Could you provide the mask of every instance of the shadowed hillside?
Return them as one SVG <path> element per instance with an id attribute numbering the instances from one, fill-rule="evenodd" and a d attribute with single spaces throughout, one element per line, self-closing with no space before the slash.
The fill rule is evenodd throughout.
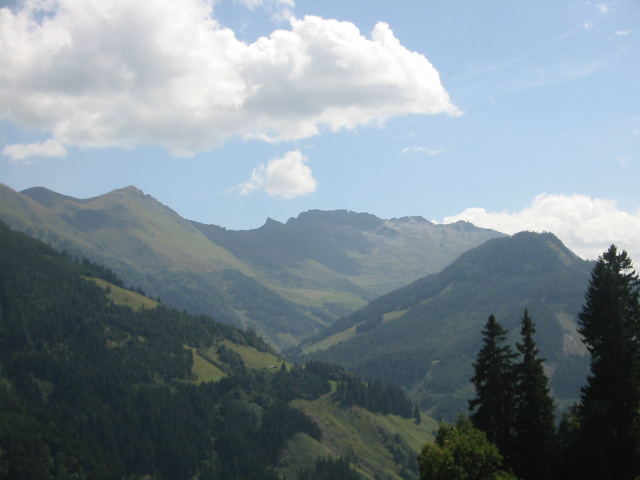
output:
<path id="1" fill-rule="evenodd" d="M 365 376 L 393 380 L 406 386 L 422 399 L 422 405 L 440 415 L 449 416 L 465 409 L 472 372 L 471 365 L 480 347 L 480 330 L 492 312 L 514 337 L 524 309 L 528 308 L 537 327 L 537 343 L 553 374 L 552 387 L 559 398 L 571 399 L 576 397 L 586 373 L 585 353 L 576 330 L 576 317 L 583 301 L 592 263 L 584 261 L 572 253 L 552 233 L 538 234 L 525 232 L 509 237 L 494 239 L 465 253 L 459 259 L 439 273 L 425 277 L 407 286 L 376 299 L 366 307 L 340 320 L 294 352 L 294 358 L 330 359 Z"/>

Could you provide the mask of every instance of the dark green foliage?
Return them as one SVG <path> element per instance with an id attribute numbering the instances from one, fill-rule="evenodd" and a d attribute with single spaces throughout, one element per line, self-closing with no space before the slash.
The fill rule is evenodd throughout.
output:
<path id="1" fill-rule="evenodd" d="M 335 364 L 324 363 L 316 360 L 308 361 L 305 366 L 307 371 L 313 373 L 329 380 L 337 381 L 348 378 L 351 374 L 342 367 Z"/>
<path id="2" fill-rule="evenodd" d="M 583 374 L 588 371 L 589 365 L 589 355 L 567 355 L 557 365 L 553 377 L 550 382 L 550 385 L 556 398 L 561 399 L 573 399 L 575 392 L 579 392 L 581 388 L 584 384 L 586 379 Z"/>
<path id="3" fill-rule="evenodd" d="M 362 478 L 352 466 L 347 458 L 343 457 L 336 459 L 330 456 L 326 457 L 322 456 L 317 458 L 314 468 L 305 469 L 299 472 L 297 476 L 297 480 L 360 480 Z"/>
<path id="4" fill-rule="evenodd" d="M 420 425 L 422 420 L 421 417 L 421 413 L 418 405 L 415 405 L 414 408 L 413 417 L 415 420 L 416 424 Z"/>
<path id="5" fill-rule="evenodd" d="M 346 408 L 357 405 L 376 413 L 400 415 L 404 418 L 412 418 L 415 414 L 414 404 L 407 397 L 403 389 L 395 384 L 386 384 L 384 387 L 381 381 L 375 380 L 370 380 L 366 383 L 356 376 L 350 375 L 347 379 L 338 383 L 335 398 L 340 401 L 342 406 Z"/>
<path id="6" fill-rule="evenodd" d="M 513 428 L 516 410 L 515 400 L 516 394 L 516 379 L 514 369 L 514 362 L 516 355 L 509 345 L 504 345 L 508 333 L 496 320 L 495 316 L 491 315 L 482 331 L 483 339 L 483 347 L 479 352 L 476 361 L 473 365 L 475 373 L 471 380 L 475 388 L 476 396 L 473 400 L 469 401 L 470 418 L 474 426 L 485 433 L 490 442 L 495 443 L 503 454 L 508 456 L 513 446 Z"/>
<path id="7" fill-rule="evenodd" d="M 113 305 L 98 286 L 82 277 L 112 278 L 110 272 L 87 261 L 76 262 L 27 236 L 10 231 L 4 224 L 0 224 L 0 479 L 89 478 L 93 479 L 138 478 L 147 475 L 157 479 L 218 478 L 241 479 L 277 479 L 270 467 L 274 465 L 288 438 L 299 431 L 319 440 L 321 433 L 316 423 L 285 402 L 295 397 L 312 399 L 329 391 L 328 380 L 320 375 L 330 367 L 283 370 L 274 375 L 266 370 L 247 370 L 230 350 L 218 350 L 229 364 L 229 375 L 216 383 L 191 385 L 192 352 L 184 347 L 207 348 L 225 339 L 266 351 L 270 348 L 252 331 L 245 332 L 206 317 L 187 315 L 164 306 L 139 312 Z"/>
<path id="8" fill-rule="evenodd" d="M 403 437 L 399 434 L 391 435 L 387 434 L 384 430 L 379 429 L 379 431 L 383 437 L 385 446 L 392 455 L 395 464 L 401 466 L 399 476 L 406 480 L 414 480 L 418 478 L 419 472 L 419 468 L 416 455 L 414 451 Z"/>
<path id="9" fill-rule="evenodd" d="M 543 366 L 544 359 L 538 357 L 539 351 L 533 338 L 536 328 L 526 308 L 521 323 L 521 341 L 516 343 L 518 353 L 514 354 L 509 346 L 502 345 L 508 334 L 494 318 L 490 317 L 483 331 L 483 346 L 474 365 L 475 375 L 472 380 L 476 389 L 476 398 L 469 402 L 474 426 L 486 433 L 488 439 L 496 444 L 505 459 L 505 466 L 513 470 L 518 477 L 525 480 L 548 479 L 553 471 L 553 461 L 556 448 L 555 408 Z"/>
<path id="10" fill-rule="evenodd" d="M 582 391 L 581 401 L 577 411 L 577 447 L 582 457 L 582 478 L 617 479 L 632 479 L 640 474 L 640 281 L 626 252 L 618 253 L 616 246 L 611 246 L 599 259 L 593 270 L 584 306 L 579 315 L 579 330 L 591 355 L 591 373 Z"/>
<path id="11" fill-rule="evenodd" d="M 275 374 L 272 382 L 273 386 L 274 392 L 281 399 L 288 401 L 294 398 L 313 399 L 330 392 L 331 388 L 328 379 L 315 371 L 296 365 L 289 371 L 282 368 Z"/>
<path id="12" fill-rule="evenodd" d="M 516 344 L 520 357 L 520 362 L 515 365 L 516 383 L 515 397 L 516 405 L 514 426 L 515 434 L 512 457 L 509 463 L 518 477 L 528 480 L 544 480 L 548 479 L 552 470 L 552 460 L 556 445 L 556 440 L 554 404 L 543 367 L 544 359 L 538 357 L 539 351 L 533 338 L 536 329 L 526 308 L 522 320 L 521 334 L 522 340 Z"/>
<path id="13" fill-rule="evenodd" d="M 228 365 L 233 367 L 237 367 L 244 366 L 244 362 L 242 358 L 238 353 L 231 349 L 223 345 L 220 345 L 217 350 L 218 357 L 220 361 Z"/>
<path id="14" fill-rule="evenodd" d="M 485 433 L 473 427 L 470 421 L 465 416 L 459 416 L 453 425 L 441 424 L 436 435 L 435 442 L 424 446 L 418 458 L 420 473 L 420 480 L 492 480 L 505 479 L 516 480 L 514 476 L 502 470 L 502 457 L 497 447 L 488 440 Z"/>

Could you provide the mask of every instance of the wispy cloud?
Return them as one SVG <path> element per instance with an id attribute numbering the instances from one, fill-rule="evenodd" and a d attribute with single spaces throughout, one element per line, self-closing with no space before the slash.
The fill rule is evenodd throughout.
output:
<path id="1" fill-rule="evenodd" d="M 330 131 L 382 123 L 388 118 L 408 114 L 460 114 L 441 83 L 439 74 L 424 55 L 405 49 L 387 24 L 378 23 L 368 38 L 352 23 L 307 16 L 302 19 L 289 18 L 289 29 L 278 30 L 249 44 L 237 40 L 234 32 L 216 22 L 212 2 L 160 0 L 59 0 L 24 2 L 18 10 L 0 8 L 0 117 L 15 119 L 20 125 L 50 133 L 60 144 L 86 146 L 129 146 L 139 144 L 160 144 L 178 156 L 209 150 L 230 137 L 256 138 L 268 142 L 291 141 Z M 247 7 L 291 7 L 292 0 L 241 0 Z"/>
<path id="2" fill-rule="evenodd" d="M 489 212 L 482 207 L 468 208 L 460 214 L 444 218 L 444 223 L 451 223 L 461 220 L 466 220 L 480 227 L 489 228 L 509 234 L 513 234 L 523 230 L 536 231 L 549 231 L 557 235 L 574 252 L 586 259 L 596 259 L 610 244 L 616 244 L 619 248 L 626 249 L 640 267 L 640 214 L 631 214 L 618 209 L 615 201 L 593 198 L 582 195 L 563 195 L 541 194 L 534 199 L 532 205 L 518 212 Z"/>
<path id="3" fill-rule="evenodd" d="M 616 159 L 620 166 L 622 167 L 626 166 L 629 162 L 631 158 L 630 156 L 620 156 L 616 158 Z"/>
<path id="4" fill-rule="evenodd" d="M 267 165 L 261 164 L 254 168 L 250 180 L 236 187 L 242 195 L 247 195 L 257 190 L 265 190 L 270 196 L 288 199 L 312 193 L 317 189 L 317 183 L 312 174 L 312 170 L 306 164 L 309 160 L 298 150 L 287 152 L 283 157 L 270 159 Z"/>
<path id="5" fill-rule="evenodd" d="M 12 161 L 24 161 L 26 164 L 32 162 L 32 157 L 65 157 L 67 153 L 65 147 L 55 140 L 49 139 L 44 142 L 28 144 L 14 144 L 5 146 L 1 154 L 8 156 Z"/>
<path id="6" fill-rule="evenodd" d="M 616 31 L 616 36 L 627 36 L 632 31 L 629 29 L 625 30 L 620 30 Z"/>
<path id="7" fill-rule="evenodd" d="M 451 150 L 450 148 L 445 148 L 441 146 L 436 147 L 422 146 L 415 145 L 413 146 L 404 148 L 401 152 L 402 154 L 419 153 L 424 153 L 428 155 L 436 155 L 447 152 Z"/>

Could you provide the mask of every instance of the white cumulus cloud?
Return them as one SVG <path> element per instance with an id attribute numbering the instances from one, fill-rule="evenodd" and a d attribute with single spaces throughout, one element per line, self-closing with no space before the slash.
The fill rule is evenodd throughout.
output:
<path id="1" fill-rule="evenodd" d="M 533 204 L 519 212 L 489 212 L 483 208 L 468 208 L 460 214 L 444 218 L 444 223 L 451 223 L 461 220 L 469 221 L 477 226 L 493 229 L 508 234 L 512 234 L 522 231 L 549 231 L 558 236 L 566 246 L 585 259 L 595 259 L 607 249 L 611 244 L 615 244 L 620 250 L 627 250 L 636 265 L 640 267 L 640 214 L 631 214 L 618 210 L 615 201 L 593 198 L 582 195 L 563 195 L 541 194 L 535 197 Z"/>
<path id="2" fill-rule="evenodd" d="M 364 37 L 353 23 L 308 16 L 302 19 L 290 18 L 290 29 L 279 30 L 250 44 L 238 40 L 232 30 L 222 27 L 215 19 L 213 2 L 202 0 L 55 0 L 24 0 L 17 9 L 0 8 L 0 118 L 48 133 L 63 145 L 94 146 L 129 146 L 148 143 L 162 145 L 178 156 L 211 149 L 230 136 L 261 139 L 270 142 L 302 139 L 326 129 L 333 131 L 383 122 L 392 116 L 408 114 L 460 114 L 441 83 L 438 73 L 425 56 L 404 48 L 386 23 L 378 23 L 369 37 Z M 246 5 L 293 5 L 292 1 L 243 0 Z"/>
<path id="3" fill-rule="evenodd" d="M 67 153 L 65 147 L 55 140 L 49 139 L 42 143 L 24 144 L 14 144 L 5 146 L 2 152 L 5 155 L 9 157 L 14 161 L 24 161 L 29 162 L 32 157 L 65 157 Z"/>
<path id="4" fill-rule="evenodd" d="M 253 171 L 249 181 L 237 187 L 244 196 L 255 190 L 262 189 L 272 196 L 290 199 L 295 197 L 312 193 L 316 190 L 317 183 L 312 174 L 312 170 L 306 164 L 308 160 L 299 150 L 287 152 L 283 157 L 270 159 L 266 166 L 262 164 L 258 165 Z"/>

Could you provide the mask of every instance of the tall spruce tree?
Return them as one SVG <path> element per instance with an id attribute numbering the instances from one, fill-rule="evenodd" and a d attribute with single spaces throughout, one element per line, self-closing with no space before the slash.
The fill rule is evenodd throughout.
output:
<path id="1" fill-rule="evenodd" d="M 527 309 L 525 309 L 521 325 L 521 333 L 522 341 L 515 344 L 522 360 L 515 366 L 516 378 L 516 400 L 514 453 L 510 465 L 518 477 L 527 480 L 548 479 L 551 473 L 552 457 L 555 450 L 555 409 L 548 382 L 543 366 L 544 359 L 538 357 L 539 351 L 533 338 L 535 327 Z"/>
<path id="2" fill-rule="evenodd" d="M 515 410 L 515 379 L 513 362 L 516 356 L 509 345 L 503 345 L 507 336 L 507 332 L 496 320 L 495 316 L 491 315 L 482 331 L 483 339 L 483 345 L 473 365 L 475 374 L 471 380 L 475 387 L 476 393 L 476 398 L 469 401 L 470 418 L 475 427 L 483 431 L 491 442 L 496 444 L 509 463 L 513 444 L 513 430 Z"/>
<path id="3" fill-rule="evenodd" d="M 579 315 L 579 329 L 591 357 L 591 374 L 582 390 L 581 401 L 578 410 L 579 425 L 577 446 L 580 450 L 580 478 L 589 478 L 626 480 L 640 476 L 640 350 L 639 279 L 626 252 L 619 253 L 613 244 L 598 260 L 593 270 L 584 305 Z"/>

